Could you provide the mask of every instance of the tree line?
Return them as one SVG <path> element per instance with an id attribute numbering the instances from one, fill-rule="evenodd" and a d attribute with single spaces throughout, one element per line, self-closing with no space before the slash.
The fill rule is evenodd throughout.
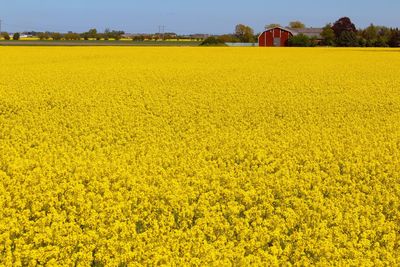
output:
<path id="1" fill-rule="evenodd" d="M 47 31 L 45 32 L 33 32 L 31 36 L 36 37 L 40 40 L 57 40 L 55 41 L 62 40 L 88 40 L 92 39 L 101 40 L 108 40 L 112 39 L 117 40 L 123 39 L 122 38 L 125 33 L 124 31 L 107 29 L 103 32 L 98 32 L 97 29 L 90 29 L 89 31 L 81 33 L 69 32 L 68 33 L 52 32 Z M 11 36 L 6 32 L 2 32 L 1 35 L 5 40 L 11 40 Z M 18 33 L 14 33 L 12 39 L 15 40 L 19 40 L 21 35 L 17 32 Z"/>
<path id="2" fill-rule="evenodd" d="M 376 26 L 371 24 L 365 29 L 357 28 L 349 17 L 343 17 L 333 23 L 329 23 L 324 26 L 321 33 L 321 36 L 312 36 L 310 37 L 303 34 L 300 34 L 290 37 L 288 43 L 289 46 L 318 46 L 357 47 L 400 47 L 400 30 L 397 28 L 391 28 L 383 26 Z M 207 38 L 203 43 L 203 45 L 221 45 L 228 42 L 234 43 L 239 42 L 248 43 L 257 42 L 259 34 L 254 34 L 254 30 L 249 26 L 242 24 L 236 25 L 234 34 L 226 34 Z M 285 28 L 298 29 L 302 29 L 306 28 L 305 24 L 299 21 L 292 21 Z M 264 27 L 267 28 L 281 27 L 281 24 L 269 24 Z"/>
<path id="3" fill-rule="evenodd" d="M 333 23 L 326 24 L 323 28 L 320 36 L 309 37 L 303 34 L 299 34 L 291 37 L 288 41 L 288 46 L 315 46 L 319 45 L 326 46 L 351 47 L 400 47 L 400 32 L 398 28 L 391 28 L 383 26 L 378 26 L 371 24 L 365 29 L 357 28 L 349 17 L 343 17 Z M 41 40 L 121 40 L 124 36 L 126 32 L 119 30 L 114 30 L 106 29 L 103 33 L 94 28 L 86 32 L 80 33 L 70 32 L 66 33 L 54 32 L 35 32 L 34 36 Z M 233 33 L 213 36 L 207 38 L 198 36 L 195 39 L 203 41 L 202 45 L 223 45 L 229 42 L 236 43 L 240 42 L 245 43 L 254 43 L 258 41 L 258 36 L 251 27 L 243 24 L 237 24 Z M 133 41 L 158 40 L 165 40 L 174 39 L 179 40 L 188 38 L 172 33 L 142 34 L 129 36 Z M 293 29 L 301 29 L 306 28 L 305 24 L 300 21 L 291 21 L 287 27 Z M 11 36 L 7 33 L 3 31 L 2 35 L 5 40 L 10 40 Z M 267 28 L 282 27 L 278 24 L 271 24 L 264 26 Z M 20 40 L 20 34 L 15 32 L 11 39 Z"/>
<path id="4" fill-rule="evenodd" d="M 205 39 L 209 35 L 200 34 L 182 35 L 178 35 L 172 32 L 158 33 L 152 34 L 143 34 L 127 35 L 124 31 L 118 30 L 113 30 L 107 29 L 103 32 L 99 32 L 97 29 L 93 28 L 87 31 L 82 33 L 70 32 L 66 33 L 54 32 L 45 31 L 47 32 L 30 32 L 29 36 L 35 37 L 41 40 L 52 40 L 56 41 L 63 40 L 71 40 L 75 41 L 82 40 L 121 40 L 122 38 L 126 38 L 136 42 L 147 41 L 172 40 L 182 40 L 187 39 L 201 41 Z M 2 32 L 0 36 L 7 40 L 19 40 L 21 35 L 20 33 L 14 33 L 12 37 L 6 32 Z"/>
<path id="5" fill-rule="evenodd" d="M 70 32 L 66 33 L 52 32 L 42 32 L 36 33 L 36 37 L 42 40 L 82 40 L 80 39 L 87 40 L 93 39 L 98 40 L 108 40 L 112 39 L 117 40 L 123 39 L 122 38 L 125 33 L 124 31 L 118 30 L 113 30 L 107 29 L 103 32 L 98 32 L 97 29 L 91 29 L 86 32 L 80 33 Z"/>
<path id="6" fill-rule="evenodd" d="M 384 26 L 378 26 L 371 24 L 364 29 L 360 28 L 357 29 L 354 23 L 347 17 L 342 17 L 333 24 L 329 23 L 324 26 L 321 33 L 321 39 L 319 44 L 325 46 L 350 47 L 400 47 L 400 30 L 397 28 L 391 28 Z M 308 41 L 304 36 L 299 35 L 292 37 L 292 40 L 289 40 L 289 44 L 300 46 L 311 46 L 313 41 L 311 37 Z M 299 41 L 299 39 L 303 39 L 303 41 Z"/>

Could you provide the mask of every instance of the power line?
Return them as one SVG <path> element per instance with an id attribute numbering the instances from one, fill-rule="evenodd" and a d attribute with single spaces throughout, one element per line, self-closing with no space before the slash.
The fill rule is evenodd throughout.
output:
<path id="1" fill-rule="evenodd" d="M 164 25 L 159 25 L 159 31 L 158 31 L 160 36 L 162 36 L 163 41 L 165 38 L 165 32 L 166 26 Z"/>

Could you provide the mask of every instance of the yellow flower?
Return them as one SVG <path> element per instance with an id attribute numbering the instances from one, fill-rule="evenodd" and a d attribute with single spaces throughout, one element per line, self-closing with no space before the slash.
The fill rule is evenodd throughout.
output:
<path id="1" fill-rule="evenodd" d="M 393 266 L 399 262 L 400 178 L 400 49 L 374 49 L 292 48 L 288 49 L 230 48 L 22 47 L 0 47 L 0 227 L 0 265 L 9 266 L 116 266 L 169 265 L 218 266 L 386 265 Z"/>

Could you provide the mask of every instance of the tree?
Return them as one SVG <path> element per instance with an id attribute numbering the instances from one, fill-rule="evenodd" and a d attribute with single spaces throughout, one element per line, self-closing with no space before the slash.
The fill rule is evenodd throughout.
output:
<path id="1" fill-rule="evenodd" d="M 358 45 L 358 41 L 356 33 L 352 31 L 343 31 L 340 36 L 337 40 L 337 44 L 338 46 L 347 47 L 357 47 Z"/>
<path id="2" fill-rule="evenodd" d="M 332 29 L 334 32 L 337 39 L 340 38 L 343 32 L 351 32 L 356 33 L 357 31 L 355 25 L 351 22 L 350 18 L 346 17 L 343 17 L 341 18 L 333 24 Z"/>
<path id="3" fill-rule="evenodd" d="M 48 32 L 40 32 L 36 34 L 38 35 L 36 36 L 40 39 L 38 40 L 46 40 L 50 39 L 51 34 Z"/>
<path id="4" fill-rule="evenodd" d="M 135 35 L 137 36 L 133 36 L 132 39 L 133 41 L 138 42 L 143 42 L 145 40 L 145 36 L 141 35 Z"/>
<path id="5" fill-rule="evenodd" d="M 80 35 L 84 40 L 88 40 L 92 38 L 94 38 L 92 39 L 96 38 L 97 34 L 97 29 L 90 29 L 89 31 L 81 33 Z"/>
<path id="6" fill-rule="evenodd" d="M 396 29 L 390 29 L 391 32 L 390 37 L 388 43 L 389 46 L 392 47 L 400 47 L 400 31 L 397 27 Z"/>
<path id="7" fill-rule="evenodd" d="M 391 29 L 388 28 L 384 26 L 376 26 L 372 24 L 370 24 L 366 29 L 360 30 L 359 31 L 360 38 L 362 38 L 365 43 L 365 46 L 370 47 L 385 47 L 389 46 L 389 42 L 391 38 Z"/>
<path id="8" fill-rule="evenodd" d="M 369 26 L 362 31 L 361 30 L 361 35 L 366 41 L 366 46 L 374 46 L 375 42 L 377 41 L 378 33 L 378 27 L 375 26 L 371 23 Z"/>
<path id="9" fill-rule="evenodd" d="M 367 45 L 367 40 L 361 36 L 358 36 L 358 46 L 361 47 L 366 47 Z"/>
<path id="10" fill-rule="evenodd" d="M 51 38 L 54 40 L 61 40 L 62 38 L 62 34 L 57 32 L 54 32 L 50 34 Z"/>
<path id="11" fill-rule="evenodd" d="M 328 23 L 323 29 L 321 33 L 322 40 L 322 44 L 328 46 L 334 46 L 335 44 L 335 34 L 332 28 L 332 24 Z"/>
<path id="12" fill-rule="evenodd" d="M 391 32 L 389 28 L 384 26 L 377 26 L 378 28 L 378 35 L 377 42 L 379 41 L 380 46 L 386 47 L 389 41 L 391 36 Z M 384 43 L 384 45 L 381 44 Z"/>
<path id="13" fill-rule="evenodd" d="M 97 29 L 93 28 L 94 29 L 90 29 L 87 33 L 88 33 L 88 37 L 91 38 L 96 38 L 98 31 L 97 33 Z"/>
<path id="14" fill-rule="evenodd" d="M 300 35 L 292 36 L 288 39 L 288 44 L 289 46 L 298 47 L 307 47 L 311 46 L 311 39 L 307 36 L 303 34 L 298 34 Z"/>
<path id="15" fill-rule="evenodd" d="M 45 38 L 45 33 L 41 32 L 40 31 L 37 35 L 37 36 L 39 39 L 40 40 L 44 40 Z"/>
<path id="16" fill-rule="evenodd" d="M 106 28 L 103 35 L 104 40 L 109 40 L 110 38 L 111 32 L 109 28 Z"/>
<path id="17" fill-rule="evenodd" d="M 235 28 L 235 35 L 240 41 L 245 43 L 254 42 L 254 30 L 250 27 L 242 24 L 238 24 Z"/>
<path id="18" fill-rule="evenodd" d="M 89 40 L 89 34 L 86 32 L 80 34 L 81 38 L 83 38 L 85 40 Z"/>
<path id="19" fill-rule="evenodd" d="M 65 33 L 64 38 L 66 40 L 80 40 L 80 35 L 77 33 L 70 32 L 66 34 Z"/>
<path id="20" fill-rule="evenodd" d="M 305 28 L 305 24 L 301 23 L 303 22 L 297 21 L 293 21 L 291 22 L 290 22 L 288 27 L 290 28 L 299 29 L 303 29 Z"/>
<path id="21" fill-rule="evenodd" d="M 355 26 L 348 17 L 342 17 L 337 21 L 333 24 L 332 29 L 334 32 L 336 39 L 336 44 L 339 46 L 351 47 L 352 46 L 357 46 L 359 45 L 359 41 L 357 35 L 357 31 Z"/>
<path id="22" fill-rule="evenodd" d="M 281 25 L 280 24 L 276 24 L 272 23 L 272 24 L 265 25 L 265 29 L 269 29 L 277 27 L 281 27 Z"/>
<path id="23" fill-rule="evenodd" d="M 13 40 L 19 40 L 20 38 L 20 33 L 16 32 L 18 33 L 14 33 L 13 38 Z"/>
<path id="24" fill-rule="evenodd" d="M 389 46 L 388 43 L 389 40 L 387 40 L 383 37 L 382 36 L 378 36 L 378 37 L 375 43 L 374 44 L 375 47 L 387 47 Z"/>
<path id="25" fill-rule="evenodd" d="M 95 37 L 96 39 L 97 40 L 101 40 L 104 36 L 102 33 L 97 33 Z"/>
<path id="26" fill-rule="evenodd" d="M 120 40 L 125 33 L 124 31 L 116 31 L 114 30 L 109 33 L 110 38 L 114 38 L 113 39 L 118 41 L 119 40 Z"/>
<path id="27" fill-rule="evenodd" d="M 10 40 L 10 37 L 8 33 L 7 32 L 3 32 L 2 35 L 5 40 Z"/>
<path id="28" fill-rule="evenodd" d="M 152 36 L 147 34 L 145 35 L 143 35 L 144 40 L 152 40 Z"/>

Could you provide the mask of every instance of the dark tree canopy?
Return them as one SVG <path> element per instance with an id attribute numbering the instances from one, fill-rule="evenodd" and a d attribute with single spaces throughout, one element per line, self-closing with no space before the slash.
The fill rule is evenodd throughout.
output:
<path id="1" fill-rule="evenodd" d="M 336 38 L 340 38 L 343 32 L 351 32 L 356 33 L 357 31 L 355 25 L 352 23 L 350 18 L 346 17 L 343 17 L 341 18 L 333 24 L 332 29 L 334 31 Z"/>
<path id="2" fill-rule="evenodd" d="M 20 38 L 20 33 L 16 32 L 18 33 L 14 33 L 13 38 L 13 40 L 19 40 Z"/>
<path id="3" fill-rule="evenodd" d="M 352 31 L 343 31 L 337 41 L 337 45 L 339 46 L 346 47 L 357 47 L 358 45 L 358 41 L 356 33 Z"/>
<path id="4" fill-rule="evenodd" d="M 400 31 L 397 27 L 396 29 L 392 29 L 390 30 L 391 32 L 390 37 L 388 43 L 389 46 L 394 47 L 400 47 Z"/>

